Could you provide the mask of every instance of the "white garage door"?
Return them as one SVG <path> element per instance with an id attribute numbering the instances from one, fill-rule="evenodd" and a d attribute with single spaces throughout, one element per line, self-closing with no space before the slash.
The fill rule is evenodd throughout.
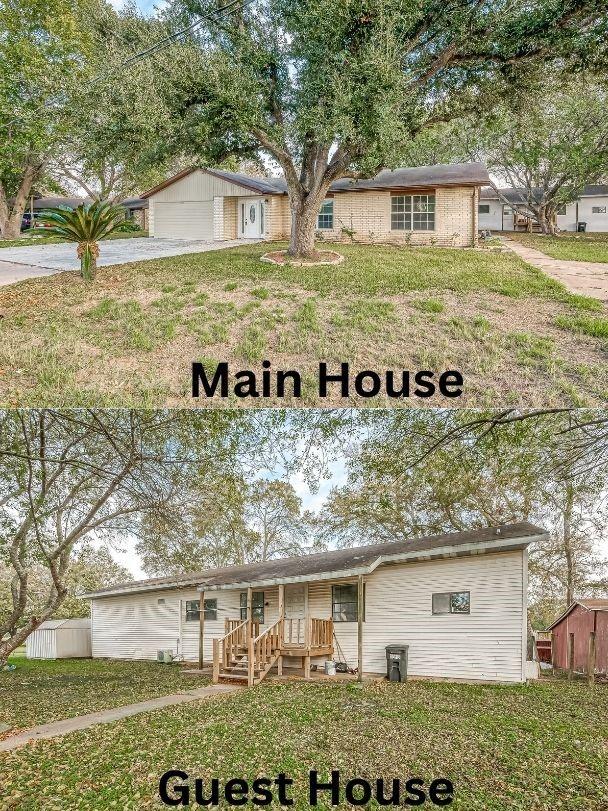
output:
<path id="1" fill-rule="evenodd" d="M 208 201 L 186 202 L 154 202 L 154 236 L 159 238 L 180 239 L 196 239 L 213 240 L 213 200 Z"/>

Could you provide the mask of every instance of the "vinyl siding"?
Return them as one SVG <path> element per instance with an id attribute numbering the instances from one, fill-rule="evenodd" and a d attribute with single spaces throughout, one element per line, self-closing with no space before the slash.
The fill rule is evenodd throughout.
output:
<path id="1" fill-rule="evenodd" d="M 385 673 L 385 645 L 401 643 L 409 645 L 409 671 L 412 675 L 461 679 L 518 682 L 523 681 L 526 577 L 525 554 L 512 552 L 380 567 L 366 579 L 366 617 L 364 627 L 364 672 Z M 135 659 L 155 659 L 157 649 L 164 648 L 182 652 L 186 660 L 195 661 L 198 657 L 198 623 L 185 623 L 185 599 L 199 599 L 196 590 L 176 590 L 94 599 L 93 604 L 93 656 Z M 207 594 L 218 599 L 218 621 L 205 621 L 204 657 L 209 662 L 212 656 L 212 638 L 224 635 L 224 617 L 239 617 L 239 591 L 226 590 Z M 471 591 L 471 614 L 434 616 L 431 609 L 432 593 L 448 591 Z M 308 585 L 310 616 L 325 618 L 331 617 L 331 582 L 315 582 Z M 357 663 L 357 623 L 338 623 L 334 629 L 344 657 L 353 668 Z M 278 587 L 265 589 L 265 624 L 271 625 L 278 617 Z M 179 607 L 182 599 L 181 646 Z M 165 600 L 165 605 L 158 605 L 159 596 Z M 299 664 L 299 659 L 285 664 Z"/>

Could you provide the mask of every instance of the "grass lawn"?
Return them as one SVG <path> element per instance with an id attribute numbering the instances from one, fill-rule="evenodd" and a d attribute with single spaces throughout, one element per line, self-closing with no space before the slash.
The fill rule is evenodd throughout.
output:
<path id="1" fill-rule="evenodd" d="M 509 232 L 508 236 L 527 246 L 541 251 L 552 258 L 563 260 L 571 260 L 601 263 L 608 263 L 608 233 L 574 233 L 566 232 L 553 236 L 515 232 Z"/>
<path id="2" fill-rule="evenodd" d="M 18 239 L 12 240 L 0 240 L 0 249 L 4 248 L 23 247 L 43 244 L 65 242 L 62 238 L 45 232 L 45 229 L 37 229 L 32 232 L 24 232 Z M 148 237 L 148 230 L 139 230 L 128 232 L 117 232 L 105 238 L 108 239 L 123 239 L 137 237 Z"/>
<path id="3" fill-rule="evenodd" d="M 158 777 L 173 767 L 203 779 L 206 789 L 211 779 L 273 777 L 284 771 L 294 782 L 291 792 L 296 810 L 308 808 L 307 786 L 309 770 L 317 770 L 327 780 L 332 769 L 339 769 L 343 783 L 355 777 L 387 779 L 421 777 L 428 785 L 434 778 L 448 778 L 455 785 L 455 800 L 449 807 L 469 811 L 605 811 L 608 792 L 608 687 L 545 680 L 530 687 L 477 686 L 424 682 L 395 685 L 380 682 L 362 687 L 340 684 L 269 683 L 235 694 L 149 713 L 0 755 L 0 766 L 4 779 L 5 808 L 42 809 L 164 808 L 157 798 Z M 327 792 L 319 807 L 329 808 Z"/>
<path id="4" fill-rule="evenodd" d="M 298 404 L 318 403 L 315 381 L 319 360 L 326 360 L 333 372 L 341 361 L 349 362 L 354 373 L 364 369 L 461 369 L 465 378 L 465 396 L 456 400 L 433 399 L 432 405 L 588 405 L 605 403 L 608 392 L 608 351 L 601 327 L 606 315 L 601 302 L 568 293 L 564 287 L 510 253 L 433 248 L 339 245 L 347 260 L 340 266 L 309 268 L 271 266 L 259 260 L 267 246 L 250 246 L 101 268 L 96 283 L 88 285 L 71 272 L 0 287 L 0 402 L 5 405 L 190 406 L 191 361 L 202 361 L 211 372 L 220 361 L 228 361 L 233 369 L 261 369 L 261 360 L 270 359 L 273 369 L 299 369 L 303 374 L 303 398 Z M 325 405 L 370 405 L 370 399 L 341 400 L 336 386 Z M 590 312 L 599 322 L 588 335 L 575 318 Z M 214 404 L 259 405 L 261 401 L 232 399 Z M 288 398 L 273 403 L 290 405 Z"/>
<path id="5" fill-rule="evenodd" d="M 181 689 L 191 689 L 207 684 L 209 679 L 182 675 L 179 665 L 159 665 L 153 662 L 133 662 L 83 659 L 51 660 L 28 660 L 22 655 L 11 657 L 10 662 L 17 664 L 17 670 L 10 672 L 0 671 L 0 722 L 10 724 L 15 729 L 24 728 L 100 710 L 120 706 L 171 693 Z"/>

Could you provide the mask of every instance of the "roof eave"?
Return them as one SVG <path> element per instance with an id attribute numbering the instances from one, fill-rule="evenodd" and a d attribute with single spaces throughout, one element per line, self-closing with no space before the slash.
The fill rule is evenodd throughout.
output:
<path id="1" fill-rule="evenodd" d="M 241 589 L 252 587 L 260 588 L 281 585 L 341 579 L 370 574 L 379 566 L 403 562 L 418 562 L 478 555 L 526 548 L 529 544 L 547 539 L 547 533 L 539 535 L 507 539 L 499 538 L 489 541 L 464 544 L 458 547 L 448 546 L 431 550 L 397 553 L 390 555 L 381 555 L 365 566 L 334 570 L 303 575 L 287 576 L 235 582 L 214 585 L 202 583 L 197 587 L 198 591 L 208 592 Z"/>

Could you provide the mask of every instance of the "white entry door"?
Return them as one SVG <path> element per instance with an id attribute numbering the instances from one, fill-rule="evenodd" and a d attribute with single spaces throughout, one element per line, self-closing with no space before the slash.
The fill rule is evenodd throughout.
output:
<path id="1" fill-rule="evenodd" d="M 264 217 L 263 200 L 260 198 L 240 198 L 239 203 L 240 237 L 245 238 L 259 238 L 263 235 L 264 229 Z"/>
<path id="2" fill-rule="evenodd" d="M 288 618 L 296 619 L 305 617 L 306 599 L 306 586 L 297 584 L 285 585 L 285 616 Z"/>

